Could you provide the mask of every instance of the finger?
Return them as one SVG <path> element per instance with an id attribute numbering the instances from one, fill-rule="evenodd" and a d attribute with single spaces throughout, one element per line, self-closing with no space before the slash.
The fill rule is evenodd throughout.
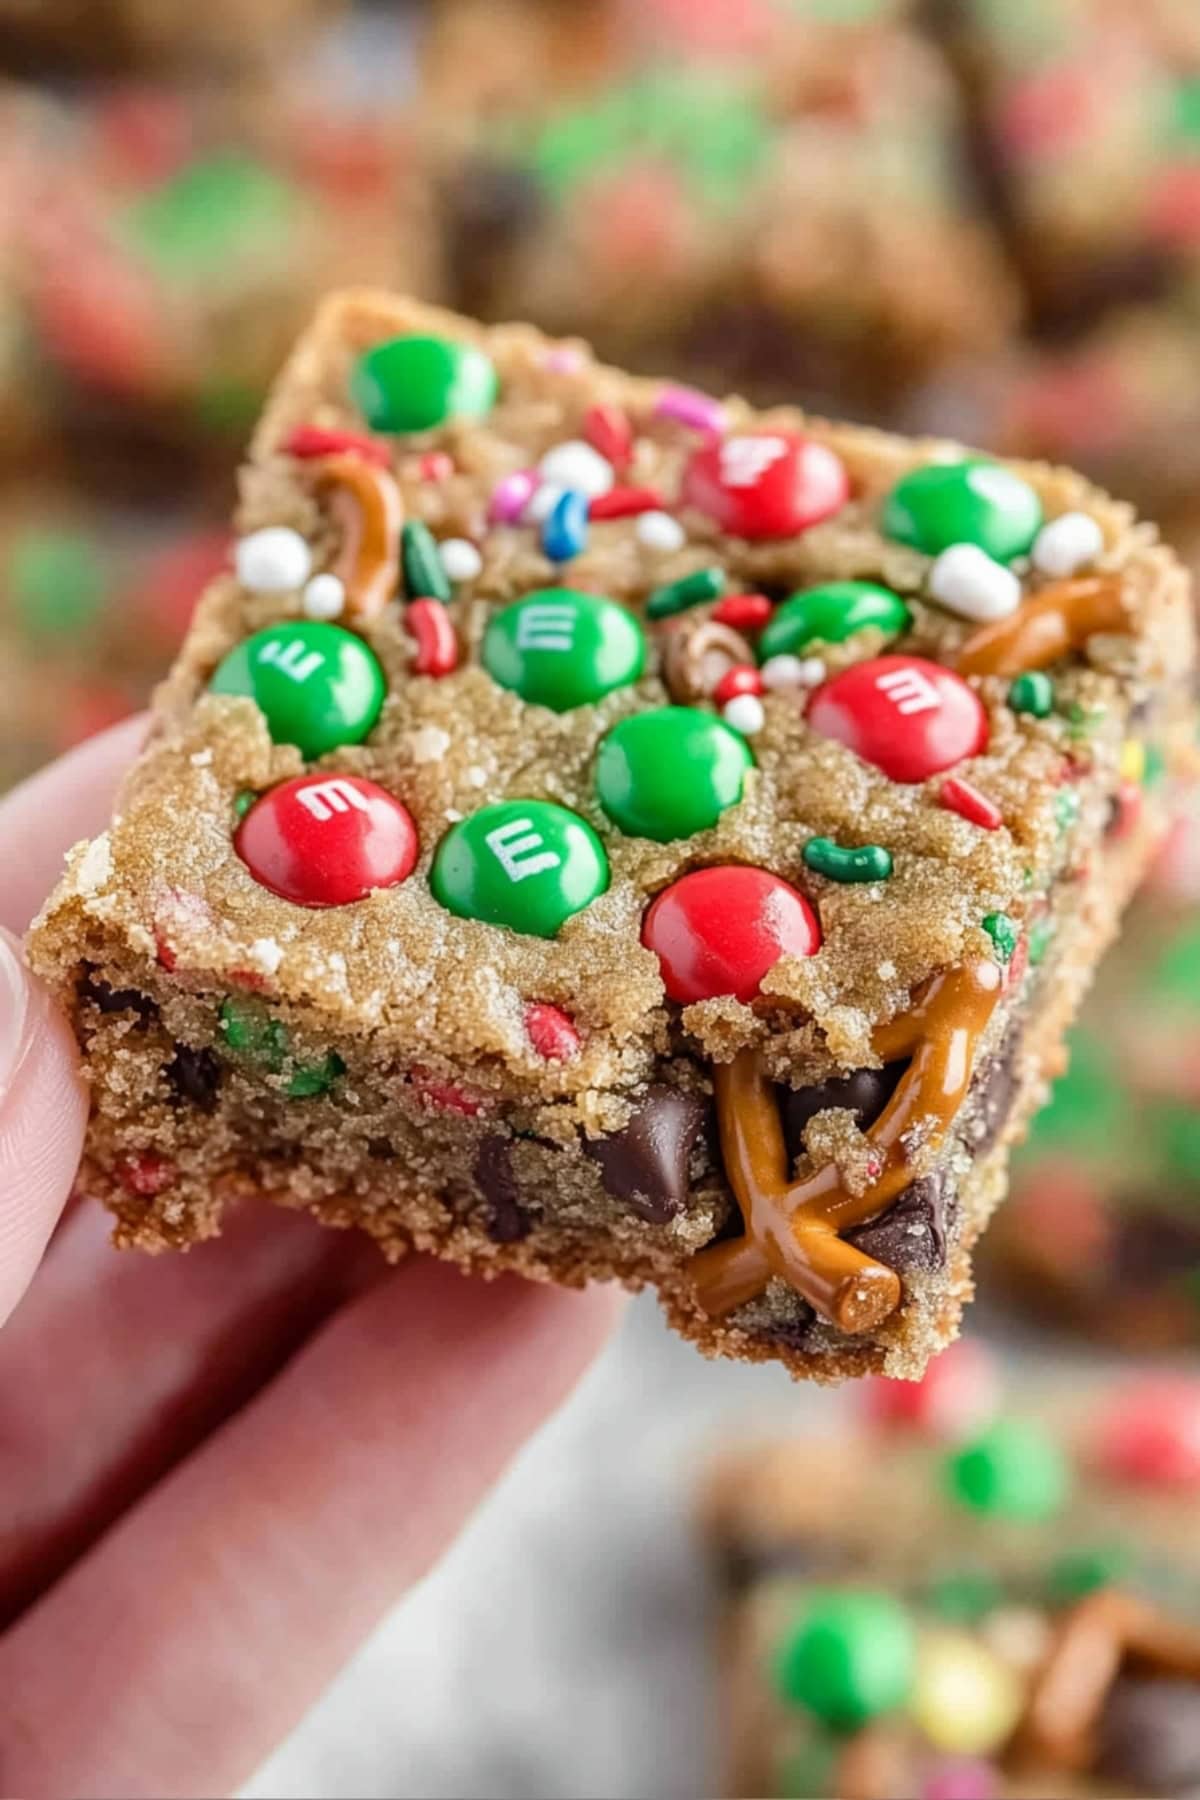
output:
<path id="1" fill-rule="evenodd" d="M 306 1337 L 356 1287 L 385 1276 L 387 1265 L 369 1240 L 327 1231 L 305 1217 L 254 1204 L 233 1215 L 221 1238 L 185 1254 L 158 1259 L 113 1251 L 107 1240 L 112 1221 L 97 1206 L 85 1205 L 64 1226 L 0 1343 L 0 1626 L 14 1618 L 160 1477 L 267 1381 Z"/>
<path id="2" fill-rule="evenodd" d="M 7 1723 L 2 1775 L 7 1791 L 30 1796 L 182 1796 L 234 1792 L 294 1724 L 399 1593 L 426 1572 L 532 1429 L 561 1401 L 608 1334 L 617 1312 L 610 1290 L 575 1294 L 507 1279 L 484 1285 L 422 1260 L 342 1310 L 266 1391 L 134 1510 L 14 1629 L 0 1648 L 0 1685 Z"/>
<path id="3" fill-rule="evenodd" d="M 39 982 L 25 968 L 17 943 L 0 928 L 0 1326 L 7 1319 L 32 1277 L 71 1189 L 79 1161 L 87 1115 L 87 1100 L 70 1031 Z"/>
<path id="4" fill-rule="evenodd" d="M 0 841 L 10 851 L 0 884 L 0 925 L 22 933 L 60 876 L 65 852 L 75 843 L 100 831 L 109 820 L 117 785 L 146 738 L 146 716 L 137 716 L 91 739 L 25 782 L 0 802 Z"/>

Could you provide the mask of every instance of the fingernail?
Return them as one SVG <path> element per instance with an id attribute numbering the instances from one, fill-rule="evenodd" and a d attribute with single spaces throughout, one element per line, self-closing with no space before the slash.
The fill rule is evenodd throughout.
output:
<path id="1" fill-rule="evenodd" d="M 4 929 L 0 927 L 0 1100 L 2 1100 L 21 1063 L 26 1043 L 31 999 L 31 988 L 17 941 Z"/>

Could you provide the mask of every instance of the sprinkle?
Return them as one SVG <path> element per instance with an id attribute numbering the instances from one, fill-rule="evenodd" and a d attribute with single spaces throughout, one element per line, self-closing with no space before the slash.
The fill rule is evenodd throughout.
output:
<path id="1" fill-rule="evenodd" d="M 1034 966 L 1038 966 L 1044 958 L 1055 933 L 1055 926 L 1053 920 L 1047 916 L 1035 920 L 1031 925 L 1029 931 L 1029 961 Z"/>
<path id="2" fill-rule="evenodd" d="M 443 568 L 451 583 L 458 584 L 473 581 L 480 575 L 483 565 L 481 554 L 474 543 L 464 538 L 449 538 L 440 543 L 440 555 Z"/>
<path id="3" fill-rule="evenodd" d="M 1080 809 L 1080 796 L 1074 787 L 1062 787 L 1055 798 L 1054 808 L 1056 821 L 1060 834 L 1067 832 L 1077 821 Z"/>
<path id="4" fill-rule="evenodd" d="M 1046 524 L 1035 539 L 1031 554 L 1034 566 L 1042 573 L 1054 578 L 1067 578 L 1094 562 L 1103 549 L 1104 539 L 1100 526 L 1087 514 L 1075 510 L 1059 516 Z"/>
<path id="5" fill-rule="evenodd" d="M 616 469 L 623 469 L 629 463 L 633 446 L 633 428 L 624 410 L 614 404 L 595 404 L 588 409 L 584 419 L 583 430 L 588 442 Z"/>
<path id="6" fill-rule="evenodd" d="M 275 975 L 283 961 L 283 951 L 277 940 L 271 936 L 253 941 L 247 953 L 249 960 L 254 963 L 267 975 Z"/>
<path id="7" fill-rule="evenodd" d="M 646 487 L 615 487 L 606 494 L 590 502 L 589 515 L 595 521 L 609 520 L 638 515 L 650 515 L 662 508 L 663 503 L 661 494 L 657 489 Z"/>
<path id="8" fill-rule="evenodd" d="M 424 597 L 411 602 L 405 613 L 405 625 L 418 645 L 413 667 L 416 673 L 441 678 L 457 668 L 458 646 L 450 616 L 440 601 Z"/>
<path id="9" fill-rule="evenodd" d="M 1018 941 L 1018 931 L 1012 919 L 1004 912 L 998 911 L 987 914 L 981 922 L 983 929 L 992 940 L 996 956 L 1000 963 L 1006 964 L 1011 960 Z"/>
<path id="10" fill-rule="evenodd" d="M 726 430 L 726 415 L 724 407 L 710 396 L 696 389 L 679 385 L 669 385 L 663 389 L 654 407 L 655 417 L 671 420 L 712 436 L 719 436 Z"/>
<path id="11" fill-rule="evenodd" d="M 648 599 L 646 611 L 648 619 L 655 620 L 665 618 L 717 598 L 720 594 L 725 582 L 724 570 L 716 568 L 696 570 L 688 575 L 654 590 Z"/>
<path id="12" fill-rule="evenodd" d="M 1021 584 L 1016 575 L 974 543 L 958 543 L 947 548 L 936 558 L 929 572 L 928 587 L 930 595 L 944 607 L 961 617 L 981 622 L 1007 617 L 1018 609 L 1021 598 Z"/>
<path id="13" fill-rule="evenodd" d="M 331 621 L 341 616 L 345 606 L 346 597 L 344 584 L 337 575 L 330 573 L 320 573 L 310 579 L 305 588 L 301 605 L 304 615 L 310 619 L 321 621 Z"/>
<path id="14" fill-rule="evenodd" d="M 587 359 L 584 352 L 578 346 L 566 343 L 550 347 L 542 357 L 542 366 L 551 372 L 568 374 L 578 372 L 584 365 Z"/>
<path id="15" fill-rule="evenodd" d="M 715 621 L 740 631 L 758 631 L 766 624 L 772 614 L 772 603 L 767 596 L 753 593 L 743 593 L 725 597 L 714 610 L 713 617 Z"/>
<path id="16" fill-rule="evenodd" d="M 525 470 L 512 473 L 502 478 L 493 490 L 489 505 L 489 522 L 501 524 L 514 524 L 520 520 L 531 500 L 537 487 L 537 477 L 533 471 Z"/>
<path id="17" fill-rule="evenodd" d="M 599 498 L 613 487 L 615 479 L 613 465 L 590 444 L 582 440 L 568 440 L 552 447 L 541 459 L 537 469 L 542 482 L 561 489 L 581 493 L 589 499 Z"/>
<path id="18" fill-rule="evenodd" d="M 805 846 L 802 854 L 805 865 L 814 872 L 843 885 L 882 881 L 889 878 L 893 869 L 893 856 L 885 847 L 870 844 L 852 848 L 841 847 L 825 837 L 813 837 Z"/>
<path id="19" fill-rule="evenodd" d="M 549 1003 L 532 1003 L 526 1010 L 524 1021 L 527 1034 L 535 1051 L 546 1060 L 565 1061 L 577 1054 L 580 1044 L 579 1032 L 570 1017 L 559 1008 Z"/>
<path id="20" fill-rule="evenodd" d="M 233 804 L 233 810 L 235 819 L 242 820 L 257 801 L 258 795 L 255 790 L 247 788 L 239 791 L 235 797 Z"/>
<path id="21" fill-rule="evenodd" d="M 947 810 L 953 811 L 971 823 L 985 830 L 996 830 L 1003 822 L 1003 816 L 995 804 L 970 783 L 957 776 L 950 776 L 943 781 L 939 793 L 940 804 Z"/>
<path id="22" fill-rule="evenodd" d="M 401 537 L 401 558 L 404 582 L 409 599 L 432 598 L 445 604 L 452 598 L 451 587 L 435 541 L 427 526 L 421 520 L 409 520 L 403 525 Z"/>
<path id="23" fill-rule="evenodd" d="M 758 669 L 749 665 L 736 664 L 727 669 L 715 688 L 713 697 L 718 706 L 722 706 L 741 695 L 761 696 L 763 689 L 762 677 Z"/>
<path id="24" fill-rule="evenodd" d="M 664 554 L 672 553 L 681 549 L 686 541 L 686 533 L 682 525 L 671 514 L 662 510 L 650 510 L 641 515 L 635 528 L 635 537 L 645 547 Z"/>
<path id="25" fill-rule="evenodd" d="M 764 687 L 769 691 L 814 687 L 820 685 L 825 678 L 825 664 L 817 657 L 801 658 L 791 654 L 784 653 L 768 659 L 762 666 L 761 671 Z"/>
<path id="26" fill-rule="evenodd" d="M 761 700 L 754 694 L 744 693 L 734 697 L 723 706 L 721 716 L 726 724 L 743 736 L 753 736 L 760 732 L 765 724 L 765 712 Z"/>
<path id="27" fill-rule="evenodd" d="M 431 451 L 423 454 L 417 461 L 417 475 L 420 480 L 433 483 L 438 483 L 447 479 L 455 473 L 455 462 L 451 455 L 444 451 Z"/>
<path id="28" fill-rule="evenodd" d="M 1143 741 L 1135 738 L 1127 738 L 1122 743 L 1118 761 L 1119 774 L 1124 780 L 1139 783 L 1144 779 L 1146 767 L 1146 749 Z"/>
<path id="29" fill-rule="evenodd" d="M 560 563 L 570 561 L 586 548 L 588 535 L 588 497 L 583 491 L 568 489 L 562 493 L 542 528 L 541 541 L 544 554 L 553 562 Z"/>
<path id="30" fill-rule="evenodd" d="M 1008 704 L 1014 712 L 1040 718 L 1048 716 L 1053 708 L 1055 692 L 1051 678 L 1041 671 L 1031 671 L 1018 676 L 1011 684 L 1008 691 Z"/>
<path id="31" fill-rule="evenodd" d="M 388 445 L 368 435 L 354 431 L 326 428 L 310 424 L 296 427 L 284 443 L 284 452 L 301 459 L 322 459 L 339 454 L 357 454 L 383 468 L 390 467 L 391 453 Z"/>
<path id="32" fill-rule="evenodd" d="M 451 746 L 452 740 L 450 733 L 435 725 L 425 725 L 410 733 L 407 740 L 413 762 L 418 765 L 435 764 L 443 760 Z"/>
<path id="33" fill-rule="evenodd" d="M 299 533 L 288 527 L 269 527 L 255 532 L 240 540 L 235 547 L 235 567 L 238 580 L 244 588 L 253 593 L 285 593 L 301 589 L 311 573 L 312 557 L 308 544 Z"/>

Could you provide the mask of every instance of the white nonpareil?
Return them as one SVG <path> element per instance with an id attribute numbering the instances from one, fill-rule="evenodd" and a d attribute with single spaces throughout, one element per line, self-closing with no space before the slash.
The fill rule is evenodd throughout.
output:
<path id="1" fill-rule="evenodd" d="M 445 540 L 439 546 L 441 561 L 447 578 L 455 585 L 476 579 L 482 571 L 482 558 L 476 545 L 468 539 L 459 537 Z"/>
<path id="2" fill-rule="evenodd" d="M 542 482 L 561 489 L 581 492 L 591 499 L 607 494 L 614 485 L 615 476 L 612 464 L 590 444 L 582 440 L 569 440 L 554 446 L 541 458 L 538 469 Z"/>
<path id="3" fill-rule="evenodd" d="M 1067 578 L 1094 562 L 1103 549 L 1104 541 L 1100 526 L 1087 514 L 1075 511 L 1066 513 L 1047 523 L 1038 534 L 1031 551 L 1032 562 L 1040 572 L 1055 578 Z"/>
<path id="4" fill-rule="evenodd" d="M 305 587 L 302 602 L 302 611 L 307 618 L 318 621 L 328 622 L 339 618 L 345 609 L 345 586 L 339 577 L 331 573 L 322 573 L 312 577 Z"/>
<path id="5" fill-rule="evenodd" d="M 248 591 L 262 593 L 284 593 L 301 589 L 311 573 L 312 557 L 310 547 L 299 533 L 289 527 L 268 527 L 252 533 L 238 542 L 235 552 L 235 568 L 238 580 Z"/>
<path id="6" fill-rule="evenodd" d="M 1021 599 L 1021 582 L 1012 571 L 996 561 L 977 545 L 962 543 L 950 546 L 937 557 L 929 573 L 928 588 L 930 596 L 946 609 L 972 621 L 984 622 L 1007 617 L 1017 610 Z"/>

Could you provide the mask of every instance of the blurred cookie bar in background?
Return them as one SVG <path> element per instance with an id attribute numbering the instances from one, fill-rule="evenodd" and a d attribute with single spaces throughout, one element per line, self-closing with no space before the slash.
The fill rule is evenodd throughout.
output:
<path id="1" fill-rule="evenodd" d="M 186 4 L 186 0 L 0 0 L 0 69 L 27 71 L 63 71 L 174 69 L 202 64 L 219 72 L 278 55 L 281 45 L 337 15 L 341 0 L 207 0 L 201 5 Z"/>
<path id="2" fill-rule="evenodd" d="M 1200 1383 L 1165 1376 L 1046 1399 L 1040 1389 L 1001 1406 L 989 1371 L 969 1339 L 948 1350 L 919 1384 L 874 1383 L 866 1417 L 831 1437 L 751 1446 L 725 1454 L 705 1495 L 704 1520 L 722 1586 L 721 1675 L 730 1793 L 806 1800 L 1078 1800 L 1092 1795 L 1185 1796 L 1200 1785 L 1200 1564 L 1193 1525 L 1200 1486 Z"/>

